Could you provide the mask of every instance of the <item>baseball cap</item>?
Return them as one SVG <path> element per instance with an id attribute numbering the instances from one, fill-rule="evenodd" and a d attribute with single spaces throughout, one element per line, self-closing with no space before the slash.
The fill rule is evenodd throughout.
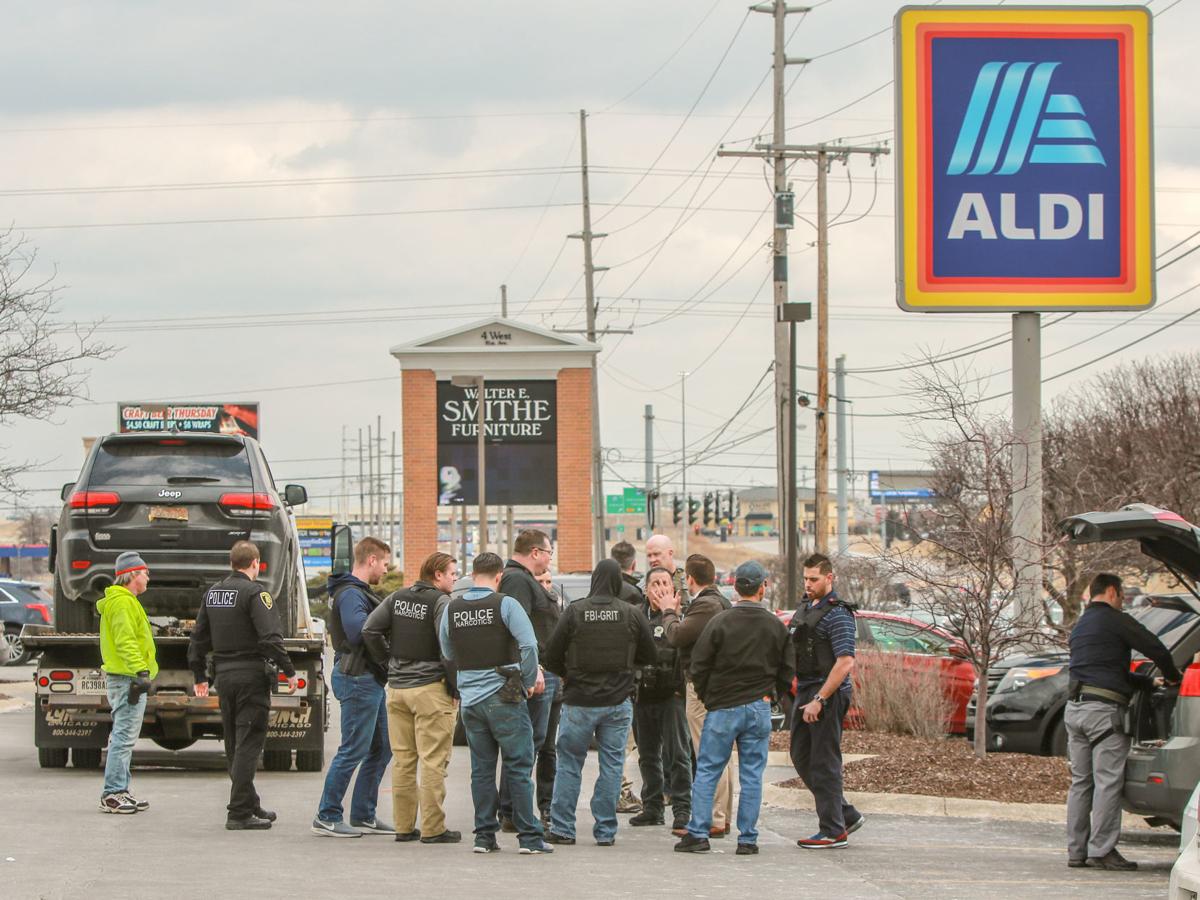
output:
<path id="1" fill-rule="evenodd" d="M 148 567 L 138 552 L 131 551 L 127 551 L 120 554 L 117 558 L 114 565 L 114 574 L 118 576 L 139 570 L 148 570 Z"/>
<path id="2" fill-rule="evenodd" d="M 749 560 L 739 565 L 735 571 L 735 588 L 740 596 L 749 596 L 755 594 L 768 577 L 767 571 L 763 565 L 755 560 Z"/>

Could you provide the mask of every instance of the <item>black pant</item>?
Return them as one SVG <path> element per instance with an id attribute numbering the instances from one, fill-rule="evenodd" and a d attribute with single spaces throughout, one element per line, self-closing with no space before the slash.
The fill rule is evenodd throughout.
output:
<path id="1" fill-rule="evenodd" d="M 270 700 L 270 686 L 268 676 L 262 668 L 254 669 L 237 669 L 219 672 L 217 681 L 228 771 L 232 782 L 228 812 L 229 819 L 248 819 L 262 805 L 254 787 L 254 777 L 267 735 Z"/>
<path id="2" fill-rule="evenodd" d="M 639 701 L 635 707 L 636 735 L 642 784 L 641 799 L 644 810 L 654 815 L 662 815 L 664 789 L 671 795 L 673 820 L 685 822 L 690 817 L 692 772 L 690 737 L 683 697 L 672 697 L 658 702 Z"/>
<path id="3" fill-rule="evenodd" d="M 556 741 L 562 703 L 560 690 L 559 699 L 555 700 L 551 707 L 546 736 L 542 746 L 537 752 L 536 763 L 536 801 L 541 814 L 548 815 L 551 806 L 557 767 Z"/>
<path id="4" fill-rule="evenodd" d="M 844 800 L 841 746 L 842 723 L 850 704 L 850 695 L 838 689 L 816 722 L 810 724 L 804 723 L 801 709 L 815 694 L 819 684 L 798 687 L 792 723 L 790 754 L 795 769 L 813 795 L 819 822 L 820 833 L 828 837 L 836 837 L 845 832 L 847 824 L 856 822 L 861 814 Z"/>

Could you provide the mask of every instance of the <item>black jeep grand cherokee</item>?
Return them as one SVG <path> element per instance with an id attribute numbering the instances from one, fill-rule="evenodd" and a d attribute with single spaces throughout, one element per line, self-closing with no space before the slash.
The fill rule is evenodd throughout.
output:
<path id="1" fill-rule="evenodd" d="M 110 435 L 95 442 L 77 481 L 63 486 L 64 506 L 51 541 L 58 632 L 92 632 L 96 629 L 94 604 L 113 579 L 113 562 L 123 550 L 138 550 L 152 571 L 145 602 L 151 614 L 193 618 L 200 591 L 229 574 L 229 550 L 236 540 L 249 539 L 258 546 L 263 564 L 260 579 L 277 599 L 286 635 L 293 631 L 291 594 L 297 589 L 299 549 L 286 507 L 306 502 L 305 488 L 291 484 L 280 494 L 257 441 L 241 435 L 160 432 Z"/>

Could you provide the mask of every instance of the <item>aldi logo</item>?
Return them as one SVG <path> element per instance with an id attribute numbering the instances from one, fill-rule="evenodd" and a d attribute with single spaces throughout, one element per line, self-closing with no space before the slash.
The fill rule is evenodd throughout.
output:
<path id="1" fill-rule="evenodd" d="M 1141 8 L 909 8 L 897 14 L 897 79 L 900 147 L 897 184 L 899 304 L 911 310 L 1048 310 L 1146 307 L 1153 303 L 1153 252 L 1148 14 Z"/>

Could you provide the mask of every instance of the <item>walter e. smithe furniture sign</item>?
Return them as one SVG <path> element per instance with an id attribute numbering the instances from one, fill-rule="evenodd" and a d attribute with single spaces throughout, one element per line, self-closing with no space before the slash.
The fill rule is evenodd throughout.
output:
<path id="1" fill-rule="evenodd" d="M 896 16 L 897 184 L 897 269 L 899 306 L 912 311 L 1033 311 L 1147 308 L 1154 303 L 1153 191 L 1150 16 L 1145 7 L 936 7 L 903 7 Z"/>

